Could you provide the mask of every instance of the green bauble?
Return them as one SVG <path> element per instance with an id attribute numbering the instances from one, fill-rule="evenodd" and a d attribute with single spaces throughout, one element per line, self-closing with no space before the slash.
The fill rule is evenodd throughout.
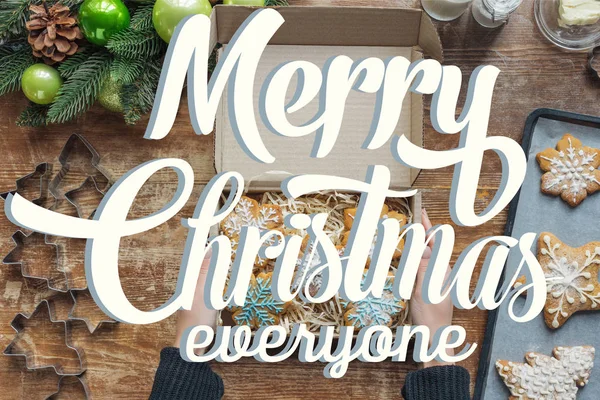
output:
<path id="1" fill-rule="evenodd" d="M 106 45 L 112 35 L 125 29 L 130 26 L 130 14 L 127 8 L 121 0 L 85 0 L 80 8 L 78 17 L 80 26 L 86 39 L 90 42 L 102 46 Z"/>
<path id="2" fill-rule="evenodd" d="M 21 79 L 21 83 L 22 91 L 29 100 L 36 104 L 45 105 L 51 104 L 54 100 L 63 83 L 63 80 L 57 70 L 52 67 L 45 64 L 34 64 L 25 70 Z"/>
<path id="3" fill-rule="evenodd" d="M 198 14 L 203 14 L 210 16 L 212 11 L 212 7 L 209 0 L 156 0 L 153 10 L 153 23 L 156 30 L 159 35 L 165 42 L 169 43 L 174 32 L 177 26 L 181 20 L 188 16 Z"/>
<path id="4" fill-rule="evenodd" d="M 121 100 L 121 93 L 123 85 L 115 80 L 110 76 L 104 83 L 98 96 L 98 101 L 100 105 L 109 111 L 123 113 L 123 106 Z"/>
<path id="5" fill-rule="evenodd" d="M 229 5 L 233 5 L 252 6 L 265 6 L 265 1 L 263 0 L 224 0 L 222 4 Z"/>

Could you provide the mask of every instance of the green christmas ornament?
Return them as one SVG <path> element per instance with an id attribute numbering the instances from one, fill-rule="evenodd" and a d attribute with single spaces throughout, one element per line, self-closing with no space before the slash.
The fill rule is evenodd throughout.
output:
<path id="1" fill-rule="evenodd" d="M 45 64 L 34 64 L 25 70 L 21 79 L 21 83 L 22 91 L 28 99 L 34 103 L 42 105 L 51 104 L 54 100 L 63 83 L 63 80 L 57 70 L 50 66 Z"/>
<path id="2" fill-rule="evenodd" d="M 233 5 L 252 6 L 265 6 L 265 1 L 263 0 L 224 0 L 222 4 L 229 5 Z"/>
<path id="3" fill-rule="evenodd" d="M 153 10 L 153 23 L 156 30 L 159 35 L 165 42 L 169 43 L 176 27 L 182 19 L 188 16 L 198 14 L 203 14 L 210 16 L 212 11 L 212 7 L 209 0 L 156 0 Z"/>
<path id="4" fill-rule="evenodd" d="M 85 0 L 80 8 L 78 17 L 80 26 L 86 39 L 90 42 L 102 46 L 106 45 L 112 35 L 125 29 L 130 26 L 130 14 L 127 8 L 121 0 Z"/>
<path id="5" fill-rule="evenodd" d="M 112 112 L 116 112 L 123 113 L 123 106 L 121 100 L 121 93 L 123 85 L 111 77 L 109 77 L 104 83 L 100 92 L 98 96 L 98 100 L 99 104 L 107 110 Z"/>

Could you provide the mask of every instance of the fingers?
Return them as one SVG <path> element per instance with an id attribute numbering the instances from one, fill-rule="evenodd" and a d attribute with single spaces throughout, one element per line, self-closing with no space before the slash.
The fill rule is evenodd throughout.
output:
<path id="1" fill-rule="evenodd" d="M 425 208 L 423 208 L 422 211 L 422 224 L 426 231 L 429 231 L 433 226 L 428 216 L 427 212 Z M 431 236 L 430 240 L 428 243 L 428 247 L 433 250 L 435 243 L 435 236 Z"/>
<path id="2" fill-rule="evenodd" d="M 201 266 L 199 278 L 203 280 L 206 276 L 209 268 L 212 255 L 212 248 L 209 248 L 207 252 L 206 252 Z"/>

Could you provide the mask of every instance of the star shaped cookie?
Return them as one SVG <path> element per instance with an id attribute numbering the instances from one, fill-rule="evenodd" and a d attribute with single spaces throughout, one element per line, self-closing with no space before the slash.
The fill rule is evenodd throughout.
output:
<path id="1" fill-rule="evenodd" d="M 560 241 L 557 237 L 550 233 L 542 232 L 538 240 L 538 260 L 545 274 L 547 285 L 547 298 L 544 310 L 544 318 L 547 325 L 551 328 L 556 329 L 563 325 L 572 314 L 579 311 L 600 309 L 600 284 L 598 280 L 598 274 L 600 266 L 600 242 L 592 242 L 578 248 L 573 248 Z"/>
<path id="2" fill-rule="evenodd" d="M 549 148 L 537 154 L 536 159 L 544 173 L 541 180 L 541 188 L 542 192 L 550 195 L 559 196 L 572 207 L 577 206 L 590 194 L 600 190 L 600 172 L 597 168 L 600 164 L 600 150 L 582 145 L 580 140 L 569 134 L 565 134 L 557 144 L 555 149 Z"/>
<path id="3" fill-rule="evenodd" d="M 558 347 L 554 348 L 552 357 L 546 355 L 533 352 L 526 354 L 526 363 L 522 363 L 503 360 L 497 360 L 496 367 L 498 372 L 511 394 L 508 400 L 575 399 L 579 388 L 585 386 L 588 382 L 596 350 L 590 346 L 575 346 L 573 347 Z"/>

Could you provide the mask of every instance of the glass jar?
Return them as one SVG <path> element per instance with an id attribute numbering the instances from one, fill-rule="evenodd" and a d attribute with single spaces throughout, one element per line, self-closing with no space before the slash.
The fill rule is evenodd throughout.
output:
<path id="1" fill-rule="evenodd" d="M 504 24 L 508 21 L 509 17 L 518 7 L 522 2 L 522 0 L 474 0 L 472 11 L 473 16 L 478 23 L 483 26 L 489 28 L 495 28 Z"/>
<path id="2" fill-rule="evenodd" d="M 442 21 L 448 21 L 453 20 L 461 16 L 468 8 L 472 0 L 421 0 L 422 8 L 433 18 Z"/>

